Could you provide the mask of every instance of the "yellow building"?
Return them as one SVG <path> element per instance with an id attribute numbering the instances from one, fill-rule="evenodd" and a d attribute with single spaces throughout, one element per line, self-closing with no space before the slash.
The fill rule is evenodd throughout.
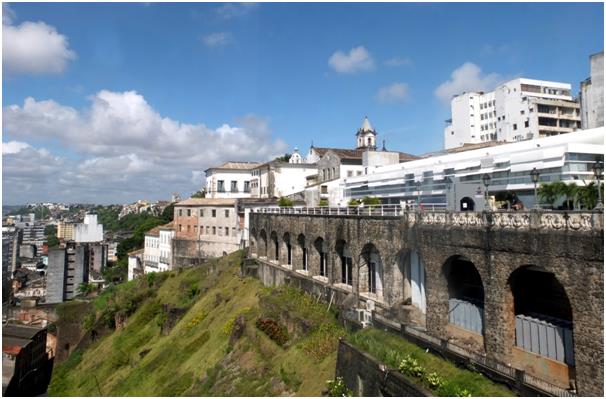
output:
<path id="1" fill-rule="evenodd" d="M 57 238 L 67 241 L 70 240 L 74 240 L 74 223 L 71 223 L 62 221 L 58 223 L 57 228 Z"/>

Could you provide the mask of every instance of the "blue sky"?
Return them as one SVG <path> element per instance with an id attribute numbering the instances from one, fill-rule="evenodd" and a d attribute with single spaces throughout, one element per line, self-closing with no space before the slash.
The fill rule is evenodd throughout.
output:
<path id="1" fill-rule="evenodd" d="M 571 83 L 576 94 L 579 83 L 589 75 L 588 55 L 604 50 L 603 3 L 413 4 L 171 4 L 94 4 L 12 3 L 4 10 L 3 33 L 12 32 L 23 47 L 3 55 L 3 199 L 5 203 L 48 200 L 114 202 L 166 198 L 175 190 L 189 195 L 203 183 L 199 172 L 220 161 L 239 158 L 264 160 L 297 146 L 306 152 L 312 140 L 318 146 L 353 148 L 355 132 L 366 114 L 389 149 L 417 154 L 442 149 L 444 120 L 450 116 L 447 98 L 455 90 L 491 89 L 496 82 L 518 76 Z M 60 190 L 44 177 L 45 170 L 32 170 L 29 181 L 22 167 L 25 156 L 41 157 L 40 162 L 64 172 Z M 24 24 L 29 22 L 37 34 L 47 35 L 53 43 L 38 50 L 29 48 Z M 171 136 L 181 145 L 169 149 Z M 112 187 L 92 187 L 100 180 Z"/>

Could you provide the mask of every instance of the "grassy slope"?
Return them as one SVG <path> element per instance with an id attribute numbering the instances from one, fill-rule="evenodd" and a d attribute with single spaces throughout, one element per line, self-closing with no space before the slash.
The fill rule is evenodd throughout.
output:
<path id="1" fill-rule="evenodd" d="M 280 347 L 254 326 L 254 321 L 264 311 L 259 308 L 259 293 L 265 291 L 258 280 L 238 278 L 238 254 L 214 262 L 224 271 L 218 275 L 208 274 L 208 266 L 171 274 L 157 291 L 155 297 L 150 296 L 128 320 L 127 327 L 100 340 L 83 353 L 74 353 L 67 361 L 56 368 L 48 393 L 55 396 L 123 395 L 151 396 L 200 395 L 273 395 L 293 393 L 300 395 L 319 395 L 325 386 L 325 381 L 334 375 L 336 353 L 333 349 L 320 361 L 305 351 L 306 342 L 315 337 L 300 338 L 287 348 Z M 166 303 L 182 306 L 189 301 L 182 294 L 193 282 L 197 282 L 201 292 L 189 310 L 166 337 L 160 334 L 158 305 Z M 232 348 L 228 348 L 230 323 L 239 314 L 244 314 L 247 321 L 244 334 Z M 323 323 L 334 324 L 333 318 L 327 313 Z"/>
<path id="2" fill-rule="evenodd" d="M 351 342 L 397 369 L 398 358 L 407 353 L 413 354 L 428 371 L 437 371 L 442 377 L 459 386 L 467 388 L 474 396 L 512 396 L 511 392 L 476 373 L 462 370 L 393 335 L 372 328 L 350 335 L 337 325 L 334 313 L 326 312 L 326 304 L 318 304 L 309 296 L 289 287 L 264 288 L 258 280 L 250 278 L 243 279 L 238 276 L 240 255 L 236 253 L 194 269 L 157 276 L 156 281 L 160 288 L 150 289 L 146 281 L 131 282 L 117 286 L 113 293 L 107 291 L 96 299 L 94 305 L 99 312 L 112 304 L 111 294 L 121 298 L 122 303 L 129 303 L 133 292 L 144 299 L 128 320 L 126 328 L 104 337 L 83 352 L 75 352 L 66 361 L 55 368 L 48 394 L 55 396 L 269 396 L 281 395 L 319 396 L 326 387 L 326 380 L 334 378 L 338 337 L 348 335 Z M 260 316 L 270 317 L 288 328 L 289 342 L 282 348 L 254 325 Z M 190 308 L 167 336 L 160 333 L 163 317 L 162 304 Z M 246 321 L 242 336 L 230 348 L 229 339 L 234 319 L 242 314 Z M 213 266 L 222 271 L 217 274 L 209 271 Z"/>

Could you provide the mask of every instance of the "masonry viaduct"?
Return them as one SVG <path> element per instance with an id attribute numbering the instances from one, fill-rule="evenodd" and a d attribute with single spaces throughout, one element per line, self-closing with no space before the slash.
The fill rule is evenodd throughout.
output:
<path id="1" fill-rule="evenodd" d="M 602 213 L 512 212 L 409 212 L 396 211 L 392 214 L 370 210 L 368 214 L 351 215 L 341 209 L 310 210 L 290 208 L 258 210 L 250 215 L 250 257 L 257 259 L 266 283 L 278 284 L 295 279 L 307 291 L 329 290 L 337 305 L 346 308 L 373 308 L 373 314 L 404 325 L 416 325 L 431 336 L 456 343 L 488 358 L 516 368 L 563 388 L 568 388 L 572 380 L 579 395 L 603 396 L 603 317 L 604 311 L 603 248 L 603 217 Z M 542 323 L 551 322 L 569 326 L 569 339 L 563 355 L 546 354 L 542 342 L 555 339 L 542 330 L 534 333 L 526 348 L 520 342 L 522 319 L 529 315 Z M 472 312 L 457 320 L 455 303 L 467 305 Z M 565 335 L 562 328 L 554 334 Z"/>

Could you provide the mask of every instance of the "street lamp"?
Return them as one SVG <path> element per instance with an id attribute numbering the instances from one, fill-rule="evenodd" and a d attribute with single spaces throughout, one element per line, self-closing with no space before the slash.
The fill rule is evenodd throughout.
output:
<path id="1" fill-rule="evenodd" d="M 445 184 L 448 189 L 448 193 L 450 194 L 451 187 L 453 186 L 453 181 L 450 177 L 446 176 L 444 180 L 445 180 Z M 454 200 L 453 203 L 453 209 L 455 208 L 454 204 Z M 447 202 L 450 202 L 449 201 L 449 199 L 447 197 Z M 447 208 L 449 204 L 447 203 Z"/>
<path id="2" fill-rule="evenodd" d="M 600 180 L 601 174 L 603 170 L 603 163 L 598 160 L 593 164 L 592 169 L 595 177 L 597 181 L 598 197 L 598 202 L 595 208 L 593 209 L 603 209 L 604 205 L 603 207 L 601 192 L 600 187 Z"/>
<path id="3" fill-rule="evenodd" d="M 484 206 L 485 210 L 490 210 L 490 208 L 488 202 L 488 185 L 489 187 L 491 181 L 491 177 L 489 174 L 485 173 L 482 177 L 482 181 L 485 187 L 485 202 Z"/>
<path id="4" fill-rule="evenodd" d="M 533 182 L 534 186 L 534 208 L 538 210 L 539 207 L 537 199 L 537 184 L 539 180 L 540 173 L 539 172 L 536 168 L 533 168 L 530 174 L 532 182 Z"/>

